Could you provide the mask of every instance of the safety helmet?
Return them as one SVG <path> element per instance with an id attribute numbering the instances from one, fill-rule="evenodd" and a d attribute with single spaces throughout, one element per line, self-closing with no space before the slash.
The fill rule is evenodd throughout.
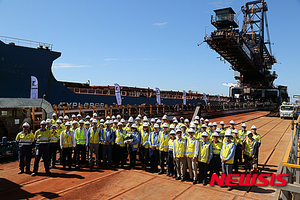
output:
<path id="1" fill-rule="evenodd" d="M 62 122 L 59 118 L 56 122 L 57 124 L 61 124 Z"/>
<path id="2" fill-rule="evenodd" d="M 237 134 L 238 134 L 238 130 L 236 129 L 235 128 L 232 132 L 232 133 Z"/>
<path id="3" fill-rule="evenodd" d="M 164 123 L 163 126 L 163 128 L 168 128 L 169 127 L 167 123 Z"/>
<path id="4" fill-rule="evenodd" d="M 199 120 L 200 118 L 201 117 L 197 116 L 196 115 L 195 120 Z"/>
<path id="5" fill-rule="evenodd" d="M 124 120 L 123 118 L 119 121 L 123 123 L 126 122 L 125 119 Z"/>
<path id="6" fill-rule="evenodd" d="M 50 119 L 46 119 L 46 123 L 51 123 L 51 120 Z"/>
<path id="7" fill-rule="evenodd" d="M 88 115 L 87 114 L 86 119 L 90 119 L 90 116 Z"/>
<path id="8" fill-rule="evenodd" d="M 86 120 L 85 125 L 90 125 L 90 123 L 91 122 L 87 121 Z"/>
<path id="9" fill-rule="evenodd" d="M 207 132 L 204 132 L 200 135 L 203 137 L 204 136 L 208 137 L 208 136 Z"/>
<path id="10" fill-rule="evenodd" d="M 65 126 L 71 126 L 71 124 L 68 120 L 68 122 L 66 122 Z"/>
<path id="11" fill-rule="evenodd" d="M 94 120 L 93 118 L 92 123 L 98 123 L 98 122 L 95 118 Z"/>
<path id="12" fill-rule="evenodd" d="M 190 128 L 195 129 L 195 125 L 193 123 L 192 125 L 191 123 Z"/>
<path id="13" fill-rule="evenodd" d="M 93 116 L 96 117 L 97 117 L 97 113 L 93 113 Z"/>
<path id="14" fill-rule="evenodd" d="M 75 119 L 73 122 L 72 120 L 72 125 L 75 124 L 77 124 L 77 121 Z"/>
<path id="15" fill-rule="evenodd" d="M 205 122 L 208 123 L 210 121 L 207 119 L 205 119 Z"/>
<path id="16" fill-rule="evenodd" d="M 80 119 L 79 124 L 84 124 L 84 122 L 85 121 L 81 120 Z"/>
<path id="17" fill-rule="evenodd" d="M 190 128 L 188 131 L 188 133 L 194 133 L 194 129 Z"/>
<path id="18" fill-rule="evenodd" d="M 155 122 L 155 119 L 153 118 L 149 121 L 151 122 Z"/>
<path id="19" fill-rule="evenodd" d="M 252 131 L 247 131 L 247 136 L 250 134 L 252 134 Z"/>
<path id="20" fill-rule="evenodd" d="M 116 118 L 113 114 L 112 117 L 113 120 L 116 119 Z"/>
<path id="21" fill-rule="evenodd" d="M 190 120 L 186 118 L 184 121 L 184 123 L 188 123 L 189 121 Z"/>
<path id="22" fill-rule="evenodd" d="M 46 121 L 43 120 L 39 123 L 42 125 L 46 125 L 47 124 Z"/>
<path id="23" fill-rule="evenodd" d="M 170 135 L 175 135 L 175 131 L 173 130 L 171 130 L 170 133 Z"/>
<path id="24" fill-rule="evenodd" d="M 248 126 L 244 123 L 240 126 L 245 127 L 246 127 Z"/>
<path id="25" fill-rule="evenodd" d="M 167 118 L 167 116 L 165 115 L 161 118 L 164 120 L 168 119 Z"/>
<path id="26" fill-rule="evenodd" d="M 220 133 L 222 131 L 220 130 L 222 129 L 218 128 L 217 127 L 216 132 Z"/>
<path id="27" fill-rule="evenodd" d="M 156 122 L 156 124 L 154 124 L 154 128 L 159 128 L 159 126 Z"/>
<path id="28" fill-rule="evenodd" d="M 117 118 L 121 118 L 121 114 L 120 116 L 118 113 Z"/>
<path id="29" fill-rule="evenodd" d="M 229 128 L 225 133 L 225 136 L 232 136 L 233 138 L 232 132 Z"/>
<path id="30" fill-rule="evenodd" d="M 251 130 L 256 129 L 258 128 L 254 125 L 251 127 Z"/>
<path id="31" fill-rule="evenodd" d="M 29 127 L 30 126 L 28 122 L 25 122 L 25 124 L 24 122 L 22 126 L 25 127 L 25 126 Z"/>
<path id="32" fill-rule="evenodd" d="M 212 137 L 219 137 L 219 134 L 216 132 L 215 131 L 212 135 Z"/>
<path id="33" fill-rule="evenodd" d="M 55 113 L 53 113 L 52 116 L 57 116 L 57 114 Z"/>
<path id="34" fill-rule="evenodd" d="M 202 128 L 207 128 L 207 125 L 206 124 L 202 124 Z"/>
<path id="35" fill-rule="evenodd" d="M 117 125 L 119 126 L 122 125 L 120 126 L 124 125 L 120 122 L 119 121 Z"/>
<path id="36" fill-rule="evenodd" d="M 143 125 L 143 127 L 148 127 L 149 124 L 146 122 L 144 122 Z"/>
<path id="37" fill-rule="evenodd" d="M 224 121 L 222 121 L 221 120 L 220 125 L 225 125 Z"/>
<path id="38" fill-rule="evenodd" d="M 78 114 L 77 117 L 82 117 L 81 114 Z"/>
<path id="39" fill-rule="evenodd" d="M 211 122 L 207 125 L 210 127 L 214 126 L 213 125 L 213 123 Z"/>
<path id="40" fill-rule="evenodd" d="M 106 120 L 110 120 L 111 119 L 109 115 L 106 117 Z"/>
<path id="41" fill-rule="evenodd" d="M 234 125 L 235 123 L 232 119 L 230 122 L 231 125 Z"/>
<path id="42" fill-rule="evenodd" d="M 137 125 L 136 124 L 132 124 L 131 127 L 132 128 L 137 128 Z"/>
<path id="43" fill-rule="evenodd" d="M 170 126 L 170 129 L 175 129 L 175 127 L 172 123 Z"/>
<path id="44" fill-rule="evenodd" d="M 69 120 L 69 118 L 66 114 L 64 117 L 65 120 Z"/>
<path id="45" fill-rule="evenodd" d="M 213 122 L 213 126 L 217 126 L 217 123 L 215 122 Z"/>

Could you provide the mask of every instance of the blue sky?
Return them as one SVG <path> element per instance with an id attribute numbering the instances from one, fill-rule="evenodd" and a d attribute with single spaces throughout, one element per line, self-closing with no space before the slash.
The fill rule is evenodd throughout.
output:
<path id="1" fill-rule="evenodd" d="M 62 52 L 62 56 L 55 61 L 53 67 L 54 76 L 59 80 L 64 81 L 85 82 L 90 79 L 92 85 L 112 85 L 117 82 L 122 86 L 148 87 L 153 88 L 158 87 L 162 90 L 190 90 L 202 93 L 228 95 L 228 87 L 221 84 L 235 82 L 229 63 L 220 62 L 218 55 L 205 44 L 197 46 L 204 38 L 206 24 L 208 33 L 215 29 L 209 22 L 214 9 L 231 6 L 237 13 L 246 1 L 238 0 L 223 1 L 219 0 L 206 1 L 194 0 L 122 0 L 75 1 L 67 0 L 59 1 L 33 0 L 29 1 L 13 0 L 1 0 L 0 5 L 0 13 L 1 35 L 50 43 L 54 45 L 52 50 Z M 287 4 L 277 0 L 267 1 L 269 9 L 268 18 L 272 47 L 279 64 L 273 66 L 278 74 L 278 78 L 275 82 L 276 85 L 288 85 L 290 97 L 294 94 L 300 94 L 297 83 L 300 72 L 299 61 L 299 36 L 300 30 L 297 16 L 300 6 L 300 0 L 289 0 Z M 239 18 L 241 27 L 242 14 Z"/>

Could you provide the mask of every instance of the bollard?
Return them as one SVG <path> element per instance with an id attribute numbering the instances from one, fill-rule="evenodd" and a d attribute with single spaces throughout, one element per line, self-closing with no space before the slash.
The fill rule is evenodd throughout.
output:
<path id="1" fill-rule="evenodd" d="M 150 105 L 150 117 L 152 117 L 152 105 Z"/>
<path id="2" fill-rule="evenodd" d="M 33 132 L 35 132 L 35 108 L 32 108 L 32 122 L 33 128 Z"/>
<path id="3" fill-rule="evenodd" d="M 139 110 L 139 114 L 141 114 L 141 105 L 138 106 Z"/>
<path id="4" fill-rule="evenodd" d="M 110 117 L 112 117 L 112 112 L 113 106 L 110 106 Z"/>
<path id="5" fill-rule="evenodd" d="M 65 106 L 62 107 L 63 111 L 63 116 L 65 116 L 65 112 L 66 108 Z"/>
<path id="6" fill-rule="evenodd" d="M 108 106 L 109 105 L 105 104 L 105 119 L 107 116 L 107 110 Z"/>
<path id="7" fill-rule="evenodd" d="M 129 107 L 128 114 L 129 112 L 129 118 L 131 115 L 131 105 L 127 106 Z"/>
<path id="8" fill-rule="evenodd" d="M 123 104 L 122 109 L 122 116 L 124 120 L 124 112 L 125 106 Z"/>

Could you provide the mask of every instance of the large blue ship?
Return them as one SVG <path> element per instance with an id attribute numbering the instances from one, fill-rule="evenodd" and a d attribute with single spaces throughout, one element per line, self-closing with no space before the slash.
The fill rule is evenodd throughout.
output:
<path id="1" fill-rule="evenodd" d="M 73 107 L 86 104 L 91 105 L 112 105 L 116 104 L 116 99 L 114 86 L 90 86 L 89 84 L 81 83 L 60 82 L 55 79 L 52 72 L 52 62 L 60 57 L 61 53 L 52 50 L 52 45 L 43 43 L 6 37 L 1 37 L 0 46 L 0 79 L 2 83 L 0 98 L 30 98 L 31 84 L 30 85 L 31 76 L 37 77 L 38 83 L 38 97 L 46 100 L 52 104 L 61 105 L 65 105 L 69 104 Z M 154 105 L 157 103 L 156 98 L 156 91 L 149 88 L 121 87 L 122 105 L 139 105 L 143 104 L 150 105 Z M 183 104 L 183 93 L 178 91 L 161 91 L 161 104 L 168 105 Z M 190 92 L 187 93 L 186 104 L 203 104 L 204 102 L 202 94 Z M 207 99 L 214 104 L 227 98 L 207 95 Z"/>

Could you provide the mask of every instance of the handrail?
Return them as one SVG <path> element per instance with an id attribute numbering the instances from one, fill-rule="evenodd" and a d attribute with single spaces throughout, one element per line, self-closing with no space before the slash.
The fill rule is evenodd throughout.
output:
<path id="1" fill-rule="evenodd" d="M 22 43 L 25 47 L 25 45 L 29 47 L 40 48 L 44 48 L 50 50 L 52 50 L 53 44 L 46 43 L 42 42 L 35 41 L 23 39 L 10 37 L 6 36 L 0 36 L 0 39 L 4 41 L 3 42 L 8 44 L 22 46 Z"/>

